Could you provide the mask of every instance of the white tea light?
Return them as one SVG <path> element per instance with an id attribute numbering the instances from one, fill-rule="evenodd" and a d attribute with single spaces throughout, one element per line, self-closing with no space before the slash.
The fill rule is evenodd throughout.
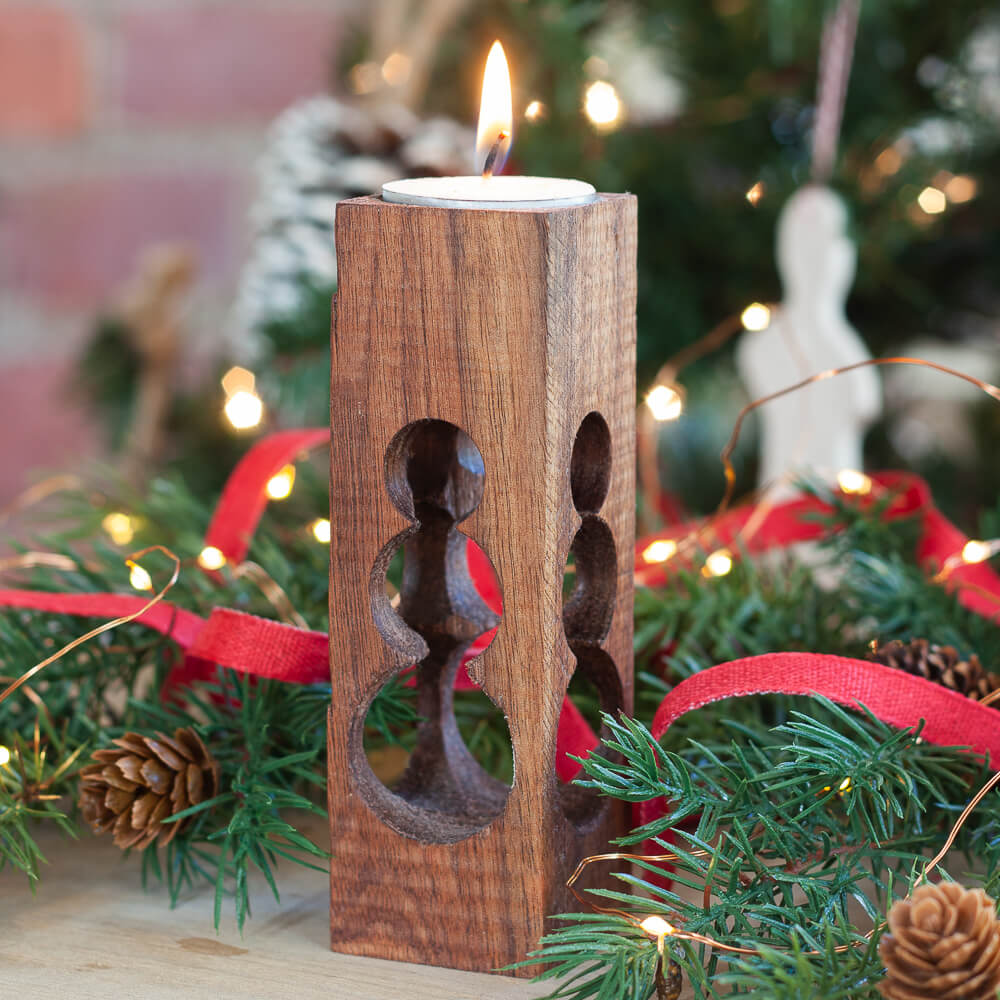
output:
<path id="1" fill-rule="evenodd" d="M 502 47 L 497 41 L 491 49 L 485 69 L 477 135 L 476 160 L 482 175 L 404 179 L 387 183 L 382 186 L 382 200 L 400 204 L 465 209 L 544 209 L 582 205 L 597 199 L 594 186 L 578 180 L 525 176 L 498 176 L 510 150 L 513 132 L 513 106 L 509 73 Z"/>
<path id="2" fill-rule="evenodd" d="M 433 177 L 399 180 L 383 185 L 382 196 L 385 201 L 403 204 L 472 209 L 530 209 L 580 205 L 596 200 L 596 190 L 591 184 L 577 180 L 526 176 L 498 176 L 486 177 L 470 175 L 454 177 Z"/>

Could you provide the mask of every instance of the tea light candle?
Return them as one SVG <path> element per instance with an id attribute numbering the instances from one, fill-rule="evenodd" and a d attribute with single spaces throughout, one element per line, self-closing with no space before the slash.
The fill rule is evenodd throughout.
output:
<path id="1" fill-rule="evenodd" d="M 382 199 L 394 203 L 452 208 L 513 210 L 520 209 L 542 209 L 580 205 L 597 200 L 593 185 L 578 180 L 527 176 L 495 176 L 502 168 L 510 149 L 513 129 L 512 93 L 509 72 L 502 46 L 496 41 L 489 54 L 485 70 L 477 134 L 476 160 L 483 165 L 481 175 L 418 178 L 393 181 L 382 186 Z"/>

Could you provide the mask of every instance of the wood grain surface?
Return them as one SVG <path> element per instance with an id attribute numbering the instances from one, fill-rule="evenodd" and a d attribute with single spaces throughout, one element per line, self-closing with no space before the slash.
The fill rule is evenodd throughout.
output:
<path id="1" fill-rule="evenodd" d="M 241 937 L 228 908 L 217 936 L 212 925 L 212 888 L 207 886 L 185 893 L 172 911 L 165 891 L 155 887 L 142 889 L 139 857 L 124 858 L 110 840 L 85 834 L 76 842 L 53 831 L 41 831 L 39 838 L 47 863 L 35 895 L 24 878 L 10 869 L 0 872 L 0 984 L 3 996 L 35 1000 L 400 1000 L 533 1000 L 553 988 L 517 979 L 338 954 L 329 950 L 329 882 L 324 874 L 284 863 L 279 867 L 280 905 L 261 879 L 251 878 L 253 916 Z M 304 817 L 303 828 L 321 844 L 326 830 L 309 828 L 313 817 Z M 687 986 L 681 1000 L 693 996 Z"/>
<path id="2" fill-rule="evenodd" d="M 228 904 L 219 936 L 212 926 L 212 887 L 186 892 L 172 911 L 164 889 L 142 890 L 139 857 L 125 858 L 109 839 L 84 834 L 78 842 L 48 831 L 39 836 L 48 863 L 35 896 L 24 878 L 10 869 L 0 873 L 0 994 L 29 1000 L 323 1000 L 445 1000 L 530 1000 L 544 991 L 522 980 L 335 954 L 329 950 L 329 886 L 325 874 L 282 863 L 278 879 L 282 897 L 279 905 L 261 880 L 252 880 L 252 917 L 241 937 Z M 322 843 L 326 830 L 314 829 L 309 831 Z"/>
<path id="3" fill-rule="evenodd" d="M 373 197 L 341 202 L 336 215 L 339 280 L 332 335 L 331 427 L 331 672 L 329 795 L 335 874 L 331 881 L 331 941 L 337 951 L 488 971 L 523 958 L 545 930 L 545 915 L 573 907 L 564 882 L 581 856 L 602 850 L 625 824 L 624 808 L 561 788 L 554 769 L 559 711 L 574 669 L 585 673 L 608 710 L 632 709 L 636 208 L 633 196 L 606 194 L 590 205 L 548 211 L 475 211 L 392 205 Z M 516 766 L 512 789 L 483 773 L 460 740 L 451 706 L 451 684 L 462 654 L 474 637 L 498 622 L 470 582 L 463 553 L 467 537 L 480 546 L 494 567 L 504 599 L 495 640 L 468 670 L 507 719 Z M 363 749 L 364 719 L 373 697 L 397 672 L 418 660 L 419 743 L 401 780 L 391 791 L 371 771 Z M 385 588 L 386 568 L 400 547 L 406 556 L 399 608 L 391 606 Z M 571 551 L 578 584 L 565 600 L 562 582 Z"/>

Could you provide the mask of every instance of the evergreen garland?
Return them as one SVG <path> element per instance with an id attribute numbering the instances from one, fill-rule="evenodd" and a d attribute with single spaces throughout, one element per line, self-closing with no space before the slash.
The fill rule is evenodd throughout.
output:
<path id="1" fill-rule="evenodd" d="M 681 884 L 713 884 L 713 905 L 705 912 L 638 874 L 622 873 L 623 891 L 614 902 L 641 912 L 678 913 L 722 939 L 760 946 L 759 956 L 728 962 L 684 944 L 672 950 L 701 997 L 728 988 L 764 996 L 868 996 L 879 968 L 874 939 L 866 944 L 847 901 L 856 900 L 872 925 L 911 883 L 920 853 L 938 843 L 978 780 L 983 764 L 973 757 L 923 744 L 917 732 L 901 732 L 827 704 L 776 696 L 710 706 L 672 726 L 666 753 L 654 761 L 642 722 L 608 718 L 605 749 L 584 763 L 583 783 L 601 793 L 635 802 L 666 795 L 673 809 L 660 823 L 627 839 L 669 834 L 681 858 L 674 878 Z M 46 823 L 74 833 L 77 774 L 94 750 L 127 731 L 149 734 L 193 725 L 221 766 L 220 794 L 172 819 L 193 818 L 167 847 L 142 850 L 143 874 L 165 884 L 170 900 L 198 881 L 215 886 L 215 924 L 229 895 L 240 926 L 249 915 L 248 873 L 258 868 L 277 895 L 277 864 L 283 860 L 321 868 L 327 852 L 302 833 L 304 814 L 324 815 L 325 715 L 331 688 L 259 681 L 226 670 L 186 692 L 183 704 L 160 701 L 159 689 L 178 652 L 173 643 L 134 623 L 106 634 L 45 669 L 32 683 L 43 708 L 21 691 L 0 704 L 0 730 L 13 758 L 0 772 L 0 865 L 11 864 L 36 881 L 45 871 L 35 832 Z M 824 496 L 831 507 L 821 548 L 840 574 L 836 587 L 821 587 L 822 574 L 793 560 L 738 560 L 730 575 L 710 580 L 680 570 L 663 589 L 638 589 L 636 602 L 637 716 L 648 721 L 668 686 L 684 676 L 735 657 L 791 648 L 859 656 L 871 639 L 927 637 L 979 655 L 988 668 L 1000 662 L 1000 636 L 992 623 L 964 609 L 913 562 L 915 521 L 882 521 L 880 504 L 865 510 L 842 497 Z M 580 915 L 545 939 L 538 955 L 552 974 L 586 973 L 553 994 L 559 997 L 647 997 L 655 970 L 656 944 L 619 917 Z M 209 512 L 179 481 L 162 479 L 127 506 L 137 530 L 130 548 L 158 541 L 174 550 L 186 564 L 169 600 L 201 614 L 223 605 L 275 618 L 276 612 L 247 578 L 214 580 L 194 568 Z M 305 527 L 323 507 L 325 479 L 303 463 L 291 501 L 271 505 L 249 554 L 280 584 L 311 628 L 326 629 L 327 551 Z M 52 535 L 35 546 L 74 557 L 80 567 L 72 572 L 30 571 L 24 585 L 75 592 L 124 590 L 124 550 L 101 540 L 100 521 L 123 503 L 87 494 L 71 498 L 58 513 L 75 531 Z M 85 630 L 78 618 L 11 610 L 0 617 L 4 675 L 15 675 Z M 509 746 L 503 722 L 474 694 L 455 699 L 462 734 L 486 767 L 509 781 Z M 412 746 L 416 719 L 411 689 L 397 681 L 382 692 L 369 715 L 365 744 L 371 752 L 397 744 Z M 987 889 L 1000 886 L 1000 846 L 995 809 L 988 800 L 972 818 L 961 840 L 985 864 Z M 143 558 L 155 582 L 165 567 Z M 845 954 L 834 949 L 852 940 L 861 942 Z M 713 848 L 711 862 L 690 851 Z"/>

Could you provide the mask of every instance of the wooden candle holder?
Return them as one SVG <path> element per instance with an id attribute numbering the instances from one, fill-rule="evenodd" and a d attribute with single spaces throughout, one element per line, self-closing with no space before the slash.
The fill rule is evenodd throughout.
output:
<path id="1" fill-rule="evenodd" d="M 507 211 L 400 206 L 368 196 L 339 203 L 336 224 L 339 282 L 332 333 L 331 568 L 331 661 L 333 696 L 329 719 L 329 802 L 332 840 L 331 940 L 336 951 L 486 972 L 524 958 L 545 931 L 545 916 L 575 906 L 564 883 L 581 857 L 599 851 L 627 826 L 624 806 L 560 783 L 555 770 L 557 725 L 570 678 L 577 669 L 593 682 L 607 711 L 632 709 L 636 236 L 636 201 L 631 195 L 603 195 L 591 204 L 560 209 Z M 512 788 L 485 773 L 461 740 L 452 708 L 452 688 L 463 653 L 475 638 L 499 623 L 493 643 L 467 670 L 506 716 L 514 753 Z M 418 742 L 402 780 L 391 791 L 372 773 L 362 744 L 366 714 L 376 694 L 396 673 L 417 662 Z M 502 616 L 491 612 L 469 578 L 466 539 L 477 542 L 494 567 L 503 595 Z M 401 546 L 406 553 L 400 604 L 394 609 L 385 588 L 386 569 Z M 564 601 L 563 582 L 569 558 L 575 567 L 575 587 Z"/>

